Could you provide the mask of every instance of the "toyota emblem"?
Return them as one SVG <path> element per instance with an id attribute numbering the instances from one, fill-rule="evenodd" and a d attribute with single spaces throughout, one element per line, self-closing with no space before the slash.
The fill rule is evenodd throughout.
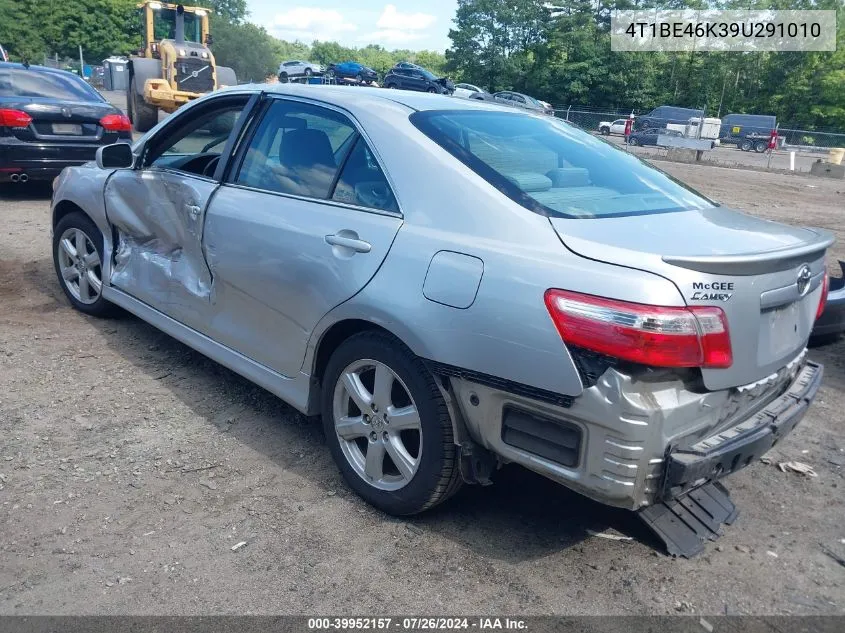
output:
<path id="1" fill-rule="evenodd" d="M 797 288 L 800 296 L 804 296 L 809 290 L 812 274 L 810 267 L 806 264 L 801 267 L 798 273 L 797 284 Z"/>
<path id="2" fill-rule="evenodd" d="M 62 107 L 61 110 L 62 115 L 67 118 L 70 118 L 72 115 L 70 108 L 66 107 Z"/>

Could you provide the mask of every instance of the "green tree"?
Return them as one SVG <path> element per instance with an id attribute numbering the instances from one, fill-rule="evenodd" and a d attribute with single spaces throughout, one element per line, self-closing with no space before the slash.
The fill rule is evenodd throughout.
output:
<path id="1" fill-rule="evenodd" d="M 217 64 L 234 68 L 239 81 L 261 82 L 277 72 L 282 56 L 278 40 L 267 33 L 264 28 L 249 22 L 235 23 L 219 18 L 213 21 L 214 36 L 212 48 Z"/>
<path id="2" fill-rule="evenodd" d="M 212 9 L 213 15 L 229 22 L 240 23 L 244 21 L 249 14 L 247 7 L 247 0 L 196 0 L 195 5 L 207 8 Z"/>

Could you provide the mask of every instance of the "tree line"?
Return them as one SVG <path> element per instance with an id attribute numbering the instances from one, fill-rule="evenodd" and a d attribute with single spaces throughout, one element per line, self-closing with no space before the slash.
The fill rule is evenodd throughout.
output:
<path id="1" fill-rule="evenodd" d="M 705 109 L 710 116 L 738 113 L 775 114 L 781 122 L 813 129 L 845 130 L 845 2 L 841 0 L 556 0 L 544 3 L 534 0 L 459 0 L 454 26 L 450 33 L 452 45 L 446 53 L 448 72 L 491 90 L 510 88 L 556 104 L 581 104 L 596 108 L 648 110 L 663 104 Z M 610 46 L 610 18 L 613 10 L 644 9 L 836 9 L 838 49 L 834 52 L 638 52 L 614 53 Z"/>
<path id="2" fill-rule="evenodd" d="M 556 104 L 588 105 L 596 109 L 647 110 L 662 104 L 704 108 L 712 115 L 740 112 L 775 114 L 781 122 L 810 129 L 845 130 L 845 0 L 554 0 L 459 0 L 447 52 L 388 50 L 381 46 L 345 47 L 336 42 L 289 42 L 276 39 L 264 27 L 248 22 L 247 0 L 199 0 L 195 3 L 212 9 L 213 50 L 220 64 L 233 67 L 241 80 L 261 81 L 277 72 L 281 60 L 304 59 L 324 64 L 352 59 L 383 73 L 400 60 L 411 61 L 458 81 L 471 82 L 491 91 L 513 89 Z M 610 18 L 613 10 L 634 8 L 811 9 L 837 9 L 837 52 L 712 53 L 629 52 L 616 54 L 610 50 Z M 40 63 L 48 54 L 74 59 L 81 44 L 87 63 L 96 63 L 113 54 L 130 54 L 141 45 L 141 21 L 134 0 L 0 0 L 0 42 L 15 59 Z"/>

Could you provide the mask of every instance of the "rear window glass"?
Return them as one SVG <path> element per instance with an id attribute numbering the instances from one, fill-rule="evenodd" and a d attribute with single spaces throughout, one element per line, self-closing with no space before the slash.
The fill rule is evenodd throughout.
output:
<path id="1" fill-rule="evenodd" d="M 46 98 L 67 101 L 105 101 L 96 91 L 83 80 L 76 76 L 64 71 L 43 71 L 8 68 L 0 70 L 0 97 L 7 97 Z"/>
<path id="2" fill-rule="evenodd" d="M 580 218 L 595 218 L 670 212 L 711 207 L 713 203 L 630 154 L 556 119 L 535 117 L 527 114 L 469 110 L 416 112 L 410 116 L 412 123 L 426 135 L 506 195 L 530 210 L 555 217 Z"/>

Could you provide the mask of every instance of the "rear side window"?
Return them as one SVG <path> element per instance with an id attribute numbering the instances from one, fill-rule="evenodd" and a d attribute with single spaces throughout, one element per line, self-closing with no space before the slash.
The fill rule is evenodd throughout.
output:
<path id="1" fill-rule="evenodd" d="M 363 138 L 359 137 L 343 168 L 332 196 L 333 200 L 364 207 L 393 212 L 399 211 L 395 198 L 385 176 Z"/>
<path id="2" fill-rule="evenodd" d="M 714 206 L 711 202 L 633 156 L 589 134 L 551 118 L 534 117 L 515 112 L 457 110 L 416 112 L 409 117 L 412 123 L 426 135 L 504 194 L 530 210 L 554 217 L 593 218 L 673 212 Z"/>
<path id="3" fill-rule="evenodd" d="M 7 68 L 0 71 L 0 97 L 46 98 L 67 101 L 79 101 L 88 102 L 92 101 L 105 102 L 105 99 L 82 79 L 70 73 L 62 71 L 45 71 L 30 69 Z"/>

